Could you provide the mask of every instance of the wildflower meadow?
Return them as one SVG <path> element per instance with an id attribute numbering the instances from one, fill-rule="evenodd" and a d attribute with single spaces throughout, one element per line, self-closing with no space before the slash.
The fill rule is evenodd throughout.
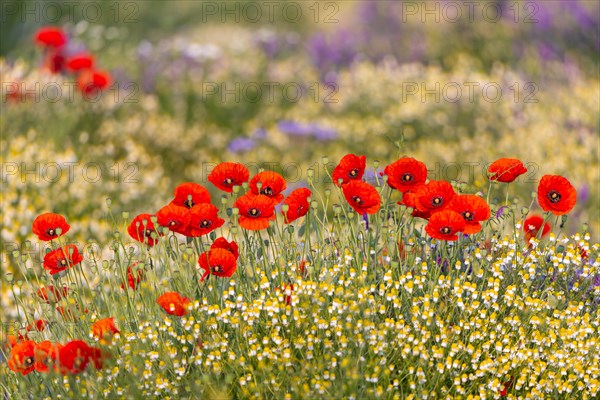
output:
<path id="1" fill-rule="evenodd" d="M 1 272 L 0 395 L 6 399 L 600 399 L 600 74 L 600 5 L 590 1 L 206 1 L 25 1 L 2 2 L 0 37 Z"/>

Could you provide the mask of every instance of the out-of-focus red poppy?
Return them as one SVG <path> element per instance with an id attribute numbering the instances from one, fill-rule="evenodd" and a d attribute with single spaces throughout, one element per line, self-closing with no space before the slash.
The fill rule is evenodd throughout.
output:
<path id="1" fill-rule="evenodd" d="M 403 193 L 407 191 L 417 189 L 415 188 L 425 183 L 427 179 L 427 170 L 426 165 L 422 162 L 410 157 L 403 157 L 384 168 L 384 174 L 388 176 L 387 180 L 387 184 L 394 189 L 396 189 Z"/>
<path id="2" fill-rule="evenodd" d="M 281 202 L 284 198 L 284 196 L 281 192 L 286 189 L 286 181 L 280 174 L 270 171 L 263 171 L 254 176 L 250 182 L 250 188 L 253 195 L 264 195 L 274 200 L 276 204 Z M 259 183 L 261 184 L 259 189 Z"/>
<path id="3" fill-rule="evenodd" d="M 481 222 L 490 218 L 490 208 L 486 201 L 480 197 L 475 195 L 456 195 L 450 203 L 449 208 L 461 215 L 465 221 L 466 225 L 463 233 L 468 234 L 474 234 L 480 231 L 482 227 Z"/>
<path id="4" fill-rule="evenodd" d="M 187 182 L 181 184 L 175 188 L 174 193 L 175 198 L 170 202 L 173 204 L 190 209 L 196 205 L 200 204 L 209 203 L 211 202 L 210 193 L 202 186 L 196 183 L 191 182 Z"/>
<path id="5" fill-rule="evenodd" d="M 8 365 L 10 369 L 23 375 L 26 375 L 34 371 L 34 355 L 35 341 L 27 340 L 16 344 L 16 345 L 12 348 L 8 358 Z"/>
<path id="6" fill-rule="evenodd" d="M 144 276 L 144 272 L 141 268 L 134 271 L 138 264 L 138 261 L 127 267 L 127 284 L 131 289 L 136 290 L 138 289 Z M 125 290 L 125 285 L 121 283 L 121 288 Z"/>
<path id="7" fill-rule="evenodd" d="M 48 304 L 52 303 L 56 303 L 60 300 L 68 295 L 69 289 L 68 287 L 64 286 L 61 288 L 56 287 L 51 285 L 52 286 L 43 287 L 37 290 L 37 295 Z"/>
<path id="8" fill-rule="evenodd" d="M 84 371 L 87 367 L 91 358 L 91 349 L 83 340 L 74 340 L 67 343 L 59 349 L 59 367 L 62 374 L 77 374 Z"/>
<path id="9" fill-rule="evenodd" d="M 224 162 L 217 165 L 208 176 L 208 180 L 221 190 L 229 193 L 233 191 L 233 186 L 241 186 L 244 182 L 248 182 L 249 178 L 249 171 L 242 163 Z"/>
<path id="10" fill-rule="evenodd" d="M 59 48 L 67 43 L 67 36 L 65 32 L 61 29 L 57 27 L 50 26 L 46 26 L 39 29 L 36 33 L 34 39 L 37 44 L 43 47 Z"/>
<path id="11" fill-rule="evenodd" d="M 243 196 L 239 197 L 233 205 L 239 209 L 239 216 L 238 223 L 242 228 L 250 230 L 259 230 L 268 228 L 270 224 L 270 221 L 275 219 L 274 207 L 276 202 L 266 195 L 255 195 L 248 193 Z"/>
<path id="12" fill-rule="evenodd" d="M 58 360 L 60 350 L 62 347 L 62 345 L 58 343 L 54 343 L 48 340 L 45 340 L 41 342 L 36 344 L 34 348 L 34 367 L 37 372 L 47 373 L 51 370 L 55 372 L 59 371 L 57 360 Z"/>
<path id="13" fill-rule="evenodd" d="M 72 72 L 77 72 L 85 70 L 94 69 L 94 56 L 88 53 L 79 53 L 67 59 L 66 64 L 66 69 Z"/>
<path id="14" fill-rule="evenodd" d="M 187 313 L 187 309 L 191 301 L 187 298 L 176 292 L 166 292 L 157 299 L 157 303 L 170 315 L 182 316 Z"/>
<path id="15" fill-rule="evenodd" d="M 83 256 L 79 254 L 79 252 L 76 246 L 72 244 L 69 244 L 48 253 L 44 256 L 43 267 L 52 275 L 66 270 L 78 264 L 83 260 Z"/>
<path id="16" fill-rule="evenodd" d="M 423 212 L 429 212 L 433 213 L 447 207 L 450 203 L 456 194 L 450 182 L 433 180 L 426 184 L 419 187 L 415 193 L 417 201 L 416 200 L 416 205 L 419 210 Z"/>
<path id="17" fill-rule="evenodd" d="M 239 249 L 237 244 L 234 240 L 230 242 L 225 239 L 226 238 L 220 237 L 216 239 L 215 240 L 211 246 L 211 249 L 215 249 L 219 248 L 227 250 L 231 252 L 234 256 L 236 260 L 238 259 L 239 255 Z"/>
<path id="18" fill-rule="evenodd" d="M 201 279 L 202 281 L 210 274 L 220 277 L 231 277 L 237 268 L 236 258 L 232 252 L 226 249 L 220 248 L 213 248 L 206 252 L 202 253 L 199 257 L 198 261 L 199 267 L 205 271 Z"/>
<path id="19" fill-rule="evenodd" d="M 312 196 L 312 192 L 306 188 L 300 188 L 295 190 L 285 199 L 283 204 L 288 206 L 287 212 L 282 211 L 283 216 L 286 223 L 290 223 L 301 217 L 306 215 L 309 210 L 309 205 L 308 198 Z"/>
<path id="20" fill-rule="evenodd" d="M 43 67 L 47 70 L 53 74 L 57 74 L 61 73 L 65 70 L 66 58 L 61 50 L 51 50 L 45 55 L 43 63 Z"/>
<path id="21" fill-rule="evenodd" d="M 466 224 L 464 219 L 461 215 L 454 211 L 449 209 L 446 209 L 441 211 L 433 213 L 430 218 L 428 223 L 425 228 L 426 233 L 431 237 L 435 239 L 450 241 L 454 241 L 458 239 L 457 232 L 462 232 L 465 228 Z"/>
<path id="22" fill-rule="evenodd" d="M 374 187 L 362 181 L 353 180 L 341 187 L 345 198 L 352 208 L 359 214 L 375 214 L 380 209 L 381 201 L 379 194 Z"/>
<path id="23" fill-rule="evenodd" d="M 205 235 L 222 226 L 225 221 L 218 216 L 218 208 L 212 204 L 208 203 L 204 203 L 202 204 L 197 204 L 189 210 L 190 214 L 190 222 L 184 234 L 189 237 L 197 237 Z"/>
<path id="24" fill-rule="evenodd" d="M 44 330 L 48 325 L 49 324 L 47 320 L 39 319 L 37 319 L 27 325 L 26 330 L 28 332 L 35 330 L 40 332 Z"/>
<path id="25" fill-rule="evenodd" d="M 332 175 L 333 183 L 338 186 L 347 183 L 352 180 L 361 180 L 366 167 L 366 155 L 358 156 L 354 154 L 347 154 L 342 158 L 337 166 L 333 169 Z"/>
<path id="26" fill-rule="evenodd" d="M 32 232 L 37 235 L 40 240 L 45 241 L 49 241 L 55 239 L 69 231 L 70 227 L 65 218 L 59 214 L 51 213 L 44 213 L 35 218 L 32 225 Z"/>
<path id="27" fill-rule="evenodd" d="M 530 239 L 538 236 L 539 232 L 543 224 L 543 229 L 540 238 L 545 236 L 551 231 L 551 226 L 547 221 L 544 225 L 544 218 L 538 215 L 532 215 L 525 219 L 523 226 L 523 229 L 525 233 L 525 242 L 529 243 Z"/>
<path id="28" fill-rule="evenodd" d="M 169 204 L 161 208 L 156 214 L 158 224 L 174 232 L 182 234 L 186 234 L 191 220 L 191 215 L 188 208 L 184 206 L 179 206 L 173 203 L 169 203 Z"/>
<path id="29" fill-rule="evenodd" d="M 114 322 L 114 316 L 109 318 L 105 318 L 97 321 L 92 325 L 91 330 L 92 328 L 92 333 L 97 339 L 106 341 L 110 342 L 115 334 L 120 333 L 116 326 Z"/>
<path id="30" fill-rule="evenodd" d="M 283 296 L 283 302 L 287 305 L 291 305 L 291 297 L 292 293 L 294 290 L 294 284 L 284 284 L 281 288 L 277 288 L 275 292 L 281 292 Z"/>
<path id="31" fill-rule="evenodd" d="M 528 171 L 520 160 L 511 158 L 501 158 L 492 163 L 488 168 L 488 176 L 491 181 L 495 181 L 507 183 L 513 182 L 517 177 L 523 174 Z"/>
<path id="32" fill-rule="evenodd" d="M 576 203 L 577 193 L 572 184 L 564 177 L 556 175 L 546 175 L 542 177 L 538 186 L 538 202 L 544 211 L 548 211 L 556 215 L 562 215 L 566 214 L 572 210 Z"/>
<path id="33" fill-rule="evenodd" d="M 84 94 L 86 97 L 95 98 L 99 95 L 97 94 L 111 85 L 112 79 L 111 75 L 107 72 L 99 70 L 84 70 L 79 73 L 77 80 L 77 85 L 82 94 Z"/>
<path id="34" fill-rule="evenodd" d="M 132 221 L 128 227 L 128 233 L 133 239 L 146 244 L 151 247 L 155 245 L 158 241 L 159 237 L 165 235 L 161 232 L 158 232 L 155 226 L 151 220 L 152 215 L 147 213 L 143 213 L 135 217 Z"/>

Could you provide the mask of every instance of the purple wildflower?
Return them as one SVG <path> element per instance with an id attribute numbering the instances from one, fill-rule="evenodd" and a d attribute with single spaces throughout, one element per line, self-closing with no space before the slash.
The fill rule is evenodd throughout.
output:
<path id="1" fill-rule="evenodd" d="M 227 148 L 229 152 L 235 153 L 239 153 L 248 151 L 254 148 L 257 145 L 253 139 L 244 137 L 239 137 L 234 139 L 229 143 Z"/>

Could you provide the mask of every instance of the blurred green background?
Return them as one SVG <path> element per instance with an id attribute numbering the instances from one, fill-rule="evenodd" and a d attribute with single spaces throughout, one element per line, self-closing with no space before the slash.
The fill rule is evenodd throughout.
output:
<path id="1" fill-rule="evenodd" d="M 30 226 L 36 215 L 46 211 L 62 212 L 73 225 L 72 239 L 104 241 L 111 230 L 105 220 L 108 197 L 113 212 L 151 213 L 170 200 L 173 188 L 182 181 L 196 181 L 209 187 L 216 202 L 219 195 L 205 177 L 215 163 L 230 160 L 277 170 L 287 177 L 292 188 L 303 183 L 307 168 L 312 166 L 324 177 L 320 159 L 326 155 L 332 164 L 351 151 L 381 162 L 380 168 L 406 153 L 427 163 L 431 178 L 462 181 L 469 192 L 486 191 L 485 166 L 499 157 L 520 157 L 530 171 L 509 187 L 511 198 L 526 206 L 543 174 L 563 174 L 577 187 L 579 201 L 565 228 L 569 232 L 579 231 L 587 223 L 596 238 L 599 231 L 599 75 L 599 3 L 590 1 L 497 1 L 476 2 L 341 1 L 337 2 L 76 1 L 72 2 L 6 1 L 1 4 L 0 77 L 2 84 L 1 151 L 2 161 L 2 251 L 31 237 Z M 69 94 L 74 75 L 49 73 L 43 69 L 43 52 L 32 39 L 39 26 L 61 26 L 68 34 L 71 53 L 85 50 L 94 53 L 98 67 L 111 73 L 114 83 L 96 102 L 85 101 L 78 93 Z M 11 98 L 8 87 L 12 82 L 32 93 Z M 493 187 L 492 198 L 503 202 L 506 187 Z M 57 85 L 62 91 L 56 100 L 48 91 Z"/>

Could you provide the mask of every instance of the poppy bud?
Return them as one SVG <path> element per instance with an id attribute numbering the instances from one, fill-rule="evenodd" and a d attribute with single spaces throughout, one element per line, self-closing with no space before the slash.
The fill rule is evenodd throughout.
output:
<path id="1" fill-rule="evenodd" d="M 327 165 L 329 162 L 329 158 L 327 156 L 323 156 L 322 159 L 322 161 L 323 165 Z"/>

